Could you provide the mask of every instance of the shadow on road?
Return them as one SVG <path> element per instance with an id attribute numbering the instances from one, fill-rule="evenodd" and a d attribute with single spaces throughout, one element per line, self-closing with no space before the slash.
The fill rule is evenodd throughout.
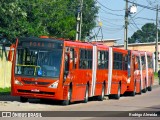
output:
<path id="1" fill-rule="evenodd" d="M 28 102 L 32 104 L 38 104 L 51 105 L 62 106 L 62 101 L 47 99 L 40 99 L 30 98 L 32 99 L 28 99 Z M 20 102 L 20 97 L 18 96 L 12 96 L 8 94 L 4 95 L 1 94 L 0 97 L 0 103 L 1 101 L 4 102 Z M 82 102 L 84 101 L 77 101 L 72 103 L 69 105 L 82 104 L 80 103 L 84 104 L 86 104 Z M 97 98 L 96 97 L 92 97 L 91 99 L 90 97 L 88 102 L 97 101 Z M 104 100 L 107 100 L 105 97 Z"/>

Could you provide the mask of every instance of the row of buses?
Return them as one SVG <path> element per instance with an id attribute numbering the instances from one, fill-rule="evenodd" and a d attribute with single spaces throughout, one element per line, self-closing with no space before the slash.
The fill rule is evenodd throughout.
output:
<path id="1" fill-rule="evenodd" d="M 140 51 L 126 50 L 114 47 L 109 47 L 102 44 L 94 43 L 80 42 L 76 42 L 58 39 L 43 37 L 38 38 L 32 37 L 27 38 L 19 38 L 14 45 L 10 46 L 14 48 L 14 55 L 10 50 L 9 55 L 9 60 L 12 61 L 12 68 L 11 87 L 13 96 L 20 96 L 20 102 L 26 102 L 30 98 L 61 100 L 63 105 L 67 105 L 75 101 L 82 101 L 87 104 L 89 97 L 96 97 L 98 100 L 103 101 L 105 94 L 110 99 L 118 99 L 126 92 L 133 96 L 136 94 L 141 94 L 141 92 L 152 91 L 153 79 L 153 60 L 152 53 Z"/>

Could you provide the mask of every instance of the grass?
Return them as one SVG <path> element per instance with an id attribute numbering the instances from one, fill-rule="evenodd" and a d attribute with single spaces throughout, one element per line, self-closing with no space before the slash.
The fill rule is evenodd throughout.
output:
<path id="1" fill-rule="evenodd" d="M 155 72 L 154 75 L 154 79 L 160 79 L 158 77 L 158 73 Z"/>
<path id="2" fill-rule="evenodd" d="M 7 88 L 0 88 L 0 95 L 9 94 L 10 94 L 11 90 L 11 88 L 9 87 Z"/>

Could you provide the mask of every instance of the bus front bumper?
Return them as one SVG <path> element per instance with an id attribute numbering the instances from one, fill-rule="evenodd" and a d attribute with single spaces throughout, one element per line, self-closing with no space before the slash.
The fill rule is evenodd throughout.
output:
<path id="1" fill-rule="evenodd" d="M 57 87 L 56 89 L 43 87 L 23 86 L 14 86 L 14 88 L 12 90 L 12 95 L 15 96 L 22 96 L 28 98 L 37 98 L 50 99 L 59 100 L 63 100 L 63 96 L 62 93 L 63 95 L 63 90 L 62 90 L 58 92 L 58 91 Z"/>

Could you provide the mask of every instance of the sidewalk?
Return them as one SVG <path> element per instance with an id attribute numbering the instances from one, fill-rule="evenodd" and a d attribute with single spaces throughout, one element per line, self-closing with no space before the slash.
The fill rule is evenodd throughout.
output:
<path id="1" fill-rule="evenodd" d="M 159 80 L 158 79 L 154 79 L 154 81 L 153 85 L 159 85 Z"/>

